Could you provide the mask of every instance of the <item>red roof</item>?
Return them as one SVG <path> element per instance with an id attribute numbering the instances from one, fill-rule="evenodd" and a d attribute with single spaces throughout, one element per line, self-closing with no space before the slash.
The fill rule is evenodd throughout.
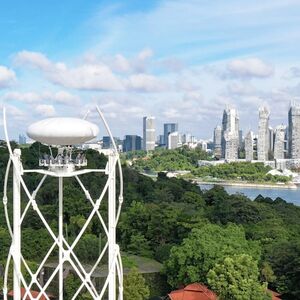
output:
<path id="1" fill-rule="evenodd" d="M 39 294 L 39 292 L 35 291 L 30 291 L 31 295 L 33 298 L 37 298 Z M 21 295 L 22 299 L 24 297 L 26 293 L 26 289 L 25 288 L 21 288 Z M 14 291 L 10 291 L 8 294 L 8 296 L 13 297 L 14 295 Z M 42 295 L 37 299 L 42 300 L 46 300 L 46 297 L 43 295 Z M 25 297 L 25 300 L 29 300 L 31 299 L 27 293 L 26 299 Z M 49 298 L 53 298 L 53 296 L 48 294 L 47 294 Z"/>
<path id="2" fill-rule="evenodd" d="M 281 300 L 280 296 L 282 295 L 269 289 L 268 290 L 272 295 L 272 300 Z"/>
<path id="3" fill-rule="evenodd" d="M 216 294 L 207 288 L 206 286 L 199 283 L 194 283 L 187 286 L 183 289 L 173 291 L 168 295 L 171 300 L 217 300 L 217 298 Z"/>

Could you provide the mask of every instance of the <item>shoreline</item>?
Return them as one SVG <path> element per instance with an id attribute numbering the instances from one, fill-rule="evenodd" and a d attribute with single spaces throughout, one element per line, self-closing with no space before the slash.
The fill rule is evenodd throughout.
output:
<path id="1" fill-rule="evenodd" d="M 292 190 L 298 189 L 298 186 L 297 185 L 292 183 L 288 184 L 279 185 L 273 184 L 265 184 L 253 183 L 233 182 L 225 182 L 227 181 L 221 182 L 217 182 L 205 181 L 196 179 L 192 181 L 198 184 L 216 185 L 227 186 L 234 186 L 250 188 L 252 187 L 255 188 L 259 188 L 263 189 L 267 188 L 276 189 L 285 189 L 289 190 L 290 189 L 294 189 Z"/>

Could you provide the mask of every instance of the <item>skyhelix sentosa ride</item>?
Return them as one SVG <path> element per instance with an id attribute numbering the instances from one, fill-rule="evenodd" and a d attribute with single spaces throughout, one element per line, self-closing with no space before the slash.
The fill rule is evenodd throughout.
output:
<path id="1" fill-rule="evenodd" d="M 33 299 L 45 299 L 50 300 L 47 290 L 53 281 L 57 280 L 58 294 L 58 299 L 63 300 L 64 295 L 65 279 L 64 273 L 66 264 L 70 266 L 81 283 L 71 299 L 76 299 L 83 291 L 88 293 L 93 299 L 123 300 L 123 271 L 119 247 L 116 242 L 116 227 L 120 215 L 123 198 L 123 179 L 120 159 L 115 142 L 108 125 L 100 109 L 95 107 L 111 139 L 112 147 L 106 154 L 108 159 L 105 169 L 88 169 L 86 157 L 80 153 L 73 157 L 74 145 L 82 144 L 96 137 L 99 131 L 98 126 L 85 120 L 88 115 L 83 119 L 71 118 L 50 118 L 35 123 L 29 126 L 27 133 L 29 137 L 38 142 L 51 146 L 56 146 L 58 153 L 55 158 L 51 154 L 39 159 L 39 169 L 24 169 L 21 160 L 21 150 L 16 148 L 13 152 L 10 145 L 7 127 L 5 107 L 3 111 L 3 117 L 5 137 L 10 155 L 6 170 L 4 186 L 4 194 L 3 201 L 7 225 L 12 241 L 6 265 L 3 290 L 4 300 L 8 298 L 8 282 L 10 265 L 13 264 L 13 296 L 14 300 Z M 75 240 L 69 242 L 64 233 L 64 195 L 63 191 L 64 179 L 74 177 L 84 193 L 86 200 L 91 204 L 91 211 Z M 22 254 L 22 224 L 29 209 L 33 209 L 49 234 L 52 244 L 44 258 L 38 266 L 37 270 L 33 271 Z M 96 261 L 88 271 L 76 254 L 74 250 L 95 217 L 101 225 L 107 240 Z M 48 177 L 58 178 L 58 211 L 57 230 L 53 230 L 43 214 L 36 199 L 37 194 Z M 101 173 L 107 176 L 107 180 L 97 199 L 93 199 L 80 177 L 89 173 Z M 53 272 L 45 282 L 41 283 L 39 279 L 46 263 L 53 253 L 58 253 L 58 258 Z M 32 173 L 41 174 L 42 178 L 32 194 L 27 187 L 23 177 Z M 9 217 L 8 204 L 12 199 L 8 199 L 8 182 L 11 166 L 13 170 L 13 197 L 12 202 L 13 216 L 12 225 Z M 105 263 L 106 269 L 103 284 L 98 289 L 92 278 L 95 270 Z M 100 210 L 107 197 L 107 221 L 105 222 Z M 117 169 L 119 174 L 119 189 L 118 202 L 116 198 L 116 173 Z M 27 202 L 22 210 L 21 197 L 26 194 L 26 200 L 22 199 L 22 203 Z M 31 290 L 34 288 L 39 291 L 33 297 Z M 108 259 L 104 263 L 104 257 Z M 26 272 L 26 279 L 23 272 Z"/>

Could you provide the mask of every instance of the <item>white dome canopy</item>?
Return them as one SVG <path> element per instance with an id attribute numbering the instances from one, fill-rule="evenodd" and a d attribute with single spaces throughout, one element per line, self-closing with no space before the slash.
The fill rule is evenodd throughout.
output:
<path id="1" fill-rule="evenodd" d="M 32 139 L 39 142 L 49 145 L 68 145 L 81 144 L 90 140 L 94 138 L 98 135 L 99 131 L 98 126 L 92 123 L 82 119 L 74 118 L 60 117 L 55 118 L 50 118 L 39 121 L 34 123 L 28 127 L 27 131 L 27 135 Z"/>

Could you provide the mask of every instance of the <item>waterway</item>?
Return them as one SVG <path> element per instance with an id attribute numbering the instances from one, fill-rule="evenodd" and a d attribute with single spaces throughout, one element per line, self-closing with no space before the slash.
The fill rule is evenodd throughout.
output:
<path id="1" fill-rule="evenodd" d="M 296 205 L 300 206 L 300 188 L 296 189 L 282 189 L 258 187 L 253 187 L 231 186 L 224 186 L 225 190 L 230 194 L 241 193 L 253 200 L 260 194 L 265 197 L 269 197 L 273 199 L 273 200 L 279 197 L 283 199 L 288 202 L 293 203 Z M 207 184 L 199 184 L 200 188 L 206 190 L 210 189 L 214 186 L 213 185 Z"/>

